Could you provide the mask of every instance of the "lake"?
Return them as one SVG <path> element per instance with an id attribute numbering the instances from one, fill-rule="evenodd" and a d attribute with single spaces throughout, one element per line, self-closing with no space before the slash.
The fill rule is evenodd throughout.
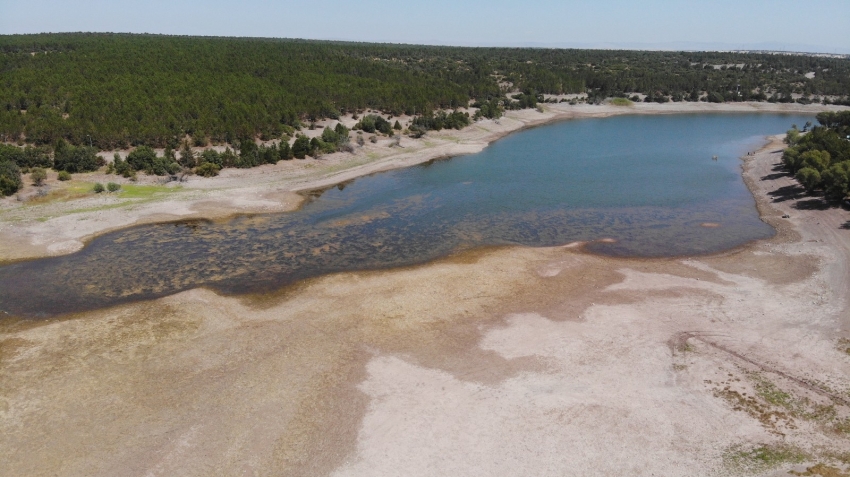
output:
<path id="1" fill-rule="evenodd" d="M 741 156 L 762 146 L 766 135 L 782 133 L 794 123 L 801 126 L 813 116 L 766 114 L 696 114 L 692 115 L 630 116 L 566 121 L 526 130 L 499 140 L 480 153 L 364 177 L 324 191 L 296 212 L 238 217 L 225 221 L 190 221 L 134 227 L 99 237 L 72 255 L 28 261 L 0 267 L 0 309 L 10 315 L 35 318 L 99 308 L 130 301 L 158 297 L 201 286 L 232 294 L 268 292 L 302 279 L 340 271 L 387 268 L 422 263 L 470 248 L 506 245 L 549 246 L 589 240 L 588 250 L 605 255 L 651 257 L 708 254 L 772 236 L 775 231 L 759 219 L 753 198 L 740 177 Z"/>

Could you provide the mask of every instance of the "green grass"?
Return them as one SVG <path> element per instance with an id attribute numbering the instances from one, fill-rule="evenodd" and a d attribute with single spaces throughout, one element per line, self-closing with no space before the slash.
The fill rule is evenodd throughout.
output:
<path id="1" fill-rule="evenodd" d="M 614 98 L 611 100 L 611 104 L 615 106 L 629 106 L 634 105 L 632 101 L 626 98 L 625 98 L 617 97 L 619 98 Z"/>
<path id="2" fill-rule="evenodd" d="M 170 187 L 154 185 L 130 185 L 122 185 L 120 190 L 117 193 L 119 197 L 131 199 L 151 199 L 158 195 L 172 194 L 182 190 L 182 186 Z"/>
<path id="3" fill-rule="evenodd" d="M 793 411 L 797 406 L 794 406 L 791 395 L 781 390 L 774 384 L 758 374 L 754 374 L 752 377 L 757 394 L 770 404 L 780 406 Z"/>
<path id="4" fill-rule="evenodd" d="M 778 467 L 783 464 L 790 463 L 798 464 L 804 462 L 809 456 L 799 448 L 785 445 L 774 444 L 772 445 L 762 445 L 757 447 L 746 449 L 737 448 L 730 451 L 724 458 L 727 464 L 735 468 L 741 468 L 753 471 L 762 471 Z"/>

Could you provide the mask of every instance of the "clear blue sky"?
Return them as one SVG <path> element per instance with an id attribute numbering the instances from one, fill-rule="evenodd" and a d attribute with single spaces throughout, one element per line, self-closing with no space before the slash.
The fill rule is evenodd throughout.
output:
<path id="1" fill-rule="evenodd" d="M 513 1 L 499 0 L 342 1 L 198 0 L 0 0 L 0 34 L 78 31 L 157 33 L 192 35 L 272 37 L 463 45 L 544 46 L 567 47 L 613 47 L 659 49 L 738 49 L 757 48 L 850 53 L 850 0 L 738 0 L 690 1 L 676 0 Z"/>

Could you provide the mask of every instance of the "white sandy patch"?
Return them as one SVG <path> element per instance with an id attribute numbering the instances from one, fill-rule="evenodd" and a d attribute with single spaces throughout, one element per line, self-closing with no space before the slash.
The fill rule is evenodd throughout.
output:
<path id="1" fill-rule="evenodd" d="M 72 253 L 79 250 L 83 247 L 83 243 L 77 240 L 68 240 L 48 245 L 47 250 L 52 254 L 63 254 Z"/>
<path id="2" fill-rule="evenodd" d="M 395 476 L 400 468 L 409 476 L 622 475 L 713 475 L 724 449 L 743 436 L 765 437 L 765 432 L 756 423 L 740 419 L 709 394 L 677 384 L 665 333 L 646 332 L 643 325 L 648 318 L 626 307 L 595 306 L 588 310 L 585 322 L 553 322 L 537 314 L 512 315 L 506 328 L 490 331 L 482 341 L 481 348 L 492 350 L 509 359 L 531 356 L 541 359 L 551 368 L 551 372 L 525 373 L 492 387 L 459 379 L 445 372 L 419 367 L 394 356 L 375 357 L 368 365 L 369 377 L 360 387 L 373 400 L 361 429 L 357 457 L 337 471 L 334 476 Z"/>

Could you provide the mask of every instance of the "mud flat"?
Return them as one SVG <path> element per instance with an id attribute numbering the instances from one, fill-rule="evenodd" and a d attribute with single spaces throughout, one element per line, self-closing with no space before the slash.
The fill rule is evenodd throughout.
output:
<path id="1" fill-rule="evenodd" d="M 850 212 L 838 209 L 823 209 L 778 168 L 782 141 L 777 138 L 745 163 L 745 178 L 758 200 L 761 216 L 779 230 L 776 237 L 718 255 L 679 259 L 613 259 L 582 252 L 582 244 L 537 249 L 516 247 L 480 250 L 405 269 L 337 274 L 306 281 L 271 296 L 222 297 L 201 288 L 156 300 L 39 322 L 0 321 L 0 474 L 37 476 L 188 475 L 532 475 L 789 475 L 787 471 L 847 472 L 850 462 L 850 315 L 847 304 L 850 255 Z"/>

